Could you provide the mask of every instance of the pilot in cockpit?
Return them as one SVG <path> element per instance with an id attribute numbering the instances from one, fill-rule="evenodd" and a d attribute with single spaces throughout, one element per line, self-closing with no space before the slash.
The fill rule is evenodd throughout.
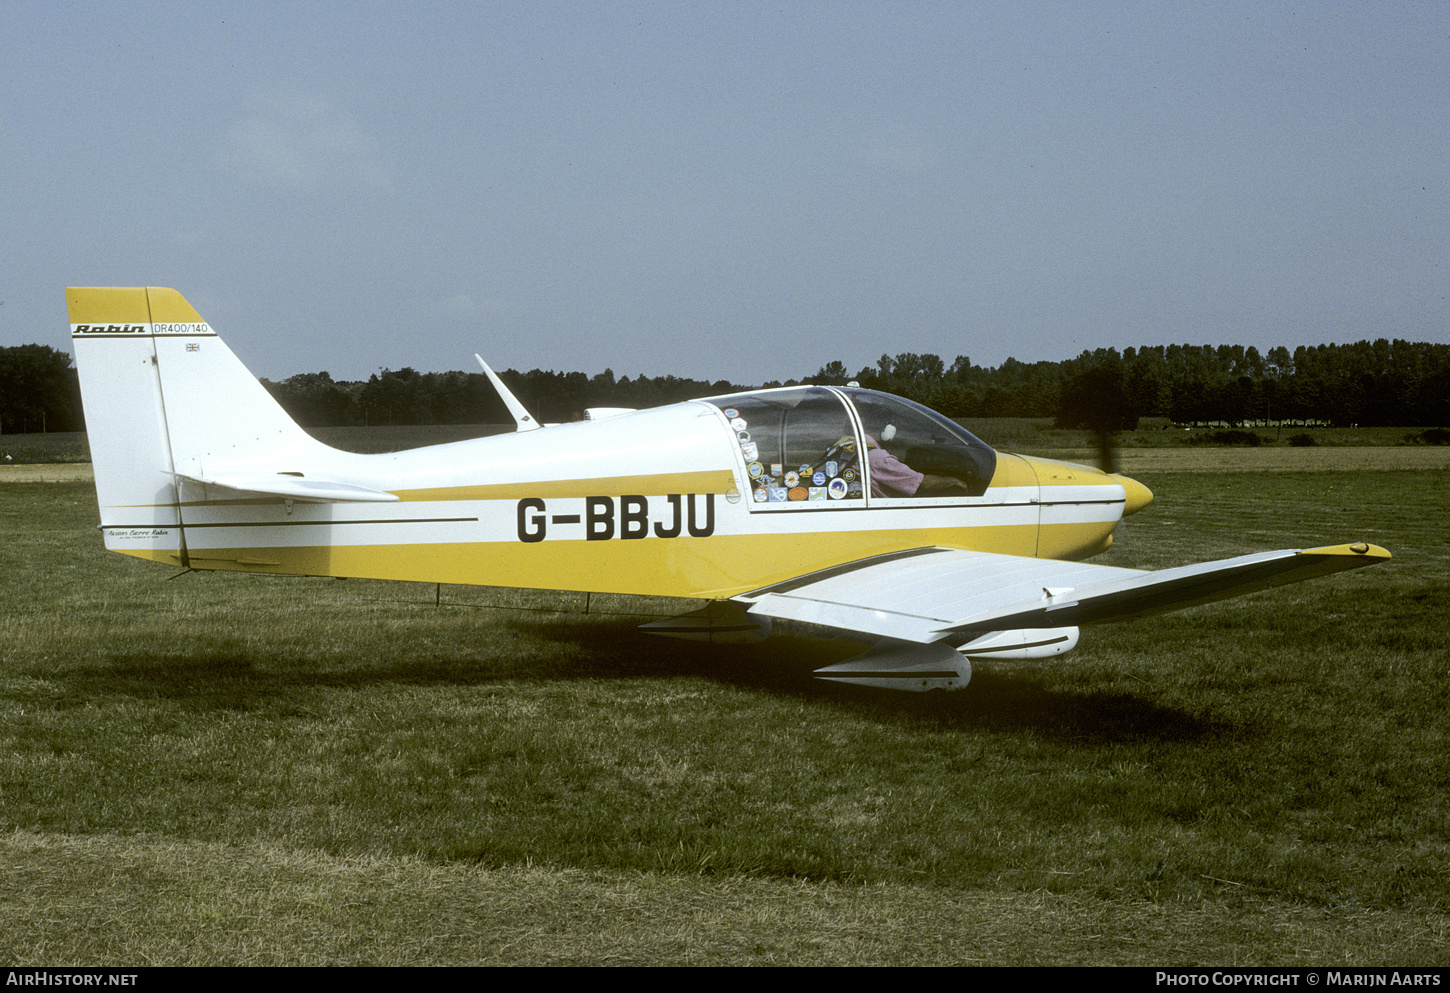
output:
<path id="1" fill-rule="evenodd" d="M 970 495 L 970 487 L 958 478 L 916 471 L 884 449 L 873 434 L 866 435 L 871 492 L 874 497 L 900 497 Z M 848 436 L 840 439 L 832 450 L 849 463 L 858 461 L 855 439 Z M 894 439 L 896 432 L 895 424 L 887 423 L 879 432 L 882 441 L 889 443 Z"/>

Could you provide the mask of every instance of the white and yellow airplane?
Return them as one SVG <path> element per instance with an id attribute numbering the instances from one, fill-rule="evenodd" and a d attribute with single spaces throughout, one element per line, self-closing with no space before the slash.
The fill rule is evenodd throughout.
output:
<path id="1" fill-rule="evenodd" d="M 697 598 L 704 608 L 644 627 L 657 634 L 725 640 L 764 636 L 774 618 L 803 621 L 849 632 L 874 644 L 863 656 L 816 671 L 824 678 L 898 689 L 960 688 L 969 682 L 972 658 L 1047 658 L 1075 647 L 1080 626 L 1163 612 L 1384 561 L 1390 553 L 1366 543 L 1264 553 L 1152 572 L 1080 563 L 1109 547 L 1116 522 L 1152 501 L 1150 490 L 1129 478 L 1078 465 L 997 452 L 954 422 L 912 401 L 864 389 L 800 386 L 703 399 L 541 429 L 486 367 L 518 422 L 514 433 L 387 454 L 353 454 L 330 448 L 301 431 L 182 296 L 170 288 L 68 288 L 67 299 L 107 549 L 188 569 L 383 579 Z"/>

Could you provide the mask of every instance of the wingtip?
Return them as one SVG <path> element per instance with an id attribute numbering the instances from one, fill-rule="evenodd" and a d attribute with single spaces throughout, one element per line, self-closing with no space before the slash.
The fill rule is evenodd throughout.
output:
<path id="1" fill-rule="evenodd" d="M 1392 558 L 1391 553 L 1383 547 L 1360 541 L 1359 542 L 1301 550 L 1298 554 L 1309 556 L 1341 556 L 1361 558 L 1368 562 L 1378 562 Z"/>

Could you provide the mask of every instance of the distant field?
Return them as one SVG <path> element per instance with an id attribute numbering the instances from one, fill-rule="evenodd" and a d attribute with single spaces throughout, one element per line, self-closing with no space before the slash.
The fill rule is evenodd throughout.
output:
<path id="1" fill-rule="evenodd" d="M 1450 964 L 1450 686 L 1445 677 L 1450 475 L 1437 471 L 1246 472 L 1143 472 L 1158 501 L 1122 526 L 1104 564 L 1156 567 L 1265 549 L 1370 539 L 1396 554 L 1387 565 L 1141 622 L 1086 630 L 1078 652 L 1057 664 L 981 664 L 966 692 L 919 697 L 816 683 L 808 670 L 851 653 L 849 643 L 786 636 L 749 649 L 703 648 L 645 637 L 634 625 L 679 605 L 620 597 L 594 599 L 511 590 L 174 572 L 102 551 L 92 489 L 82 484 L 0 487 L 0 961 L 12 964 Z"/>
<path id="2" fill-rule="evenodd" d="M 1450 469 L 1450 447 L 1434 446 L 1402 447 L 1248 448 L 1226 446 L 1222 447 L 1120 449 L 1117 453 L 1117 471 L 1129 474 L 1152 472 L 1340 472 Z M 1044 450 L 1029 453 L 1088 464 L 1096 464 L 1096 453 L 1088 449 Z"/>
<path id="3" fill-rule="evenodd" d="M 994 419 L 963 419 L 961 423 L 988 443 L 1003 450 L 1032 454 L 1040 449 L 1057 450 L 1070 449 L 1091 450 L 1095 444 L 1085 431 L 1056 429 L 1051 419 L 998 418 Z M 1360 428 L 1299 427 L 1286 425 L 1281 427 L 1253 427 L 1242 430 L 1258 437 L 1262 447 L 1293 447 L 1290 440 L 1298 435 L 1308 436 L 1314 446 L 1341 447 L 1370 447 L 1416 445 L 1422 428 L 1388 427 Z M 1119 449 L 1197 447 L 1208 437 L 1226 429 L 1173 427 L 1163 419 L 1146 420 L 1138 430 L 1116 434 L 1115 441 Z"/>
<path id="4" fill-rule="evenodd" d="M 53 432 L 30 434 L 0 434 L 0 464 L 5 464 L 7 455 L 12 463 L 90 462 L 90 455 L 87 437 L 84 432 Z"/>

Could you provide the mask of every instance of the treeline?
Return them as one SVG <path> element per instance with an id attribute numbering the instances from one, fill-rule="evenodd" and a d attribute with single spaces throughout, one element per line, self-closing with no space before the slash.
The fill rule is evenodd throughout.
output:
<path id="1" fill-rule="evenodd" d="M 1254 347 L 1173 345 L 1087 351 L 1068 361 L 1025 364 L 1010 358 L 997 368 L 981 368 L 960 355 L 948 368 L 937 355 L 883 355 L 875 367 L 862 368 L 854 377 L 861 385 L 905 395 L 954 417 L 1055 417 L 1062 426 L 1104 427 L 1109 430 L 1134 426 L 1141 417 L 1166 417 L 1177 423 L 1323 422 L 1335 425 L 1422 426 L 1450 424 L 1450 345 L 1380 339 L 1343 345 L 1300 346 L 1292 352 L 1281 346 L 1262 354 Z M 811 382 L 842 382 L 847 371 L 838 361 L 821 368 Z"/>
<path id="2" fill-rule="evenodd" d="M 1132 427 L 1142 417 L 1165 417 L 1177 423 L 1320 423 L 1372 426 L 1450 426 L 1450 345 L 1381 339 L 1350 344 L 1274 348 L 1262 354 L 1255 347 L 1174 345 L 1088 351 L 1066 361 L 1025 363 L 1009 358 L 996 368 L 985 368 L 960 355 L 949 365 L 933 354 L 882 355 L 878 362 L 853 373 L 837 360 L 800 379 L 765 382 L 761 388 L 802 383 L 843 384 L 850 381 L 917 400 L 952 417 L 1053 417 L 1062 425 L 1111 430 Z M 405 368 L 376 373 L 366 381 L 334 381 L 327 372 L 304 373 L 264 385 L 303 426 L 507 423 L 508 413 L 483 373 L 421 373 Z M 650 407 L 696 397 L 743 391 L 752 386 L 663 376 L 616 377 L 610 369 L 596 375 L 536 370 L 503 372 L 500 377 L 541 422 L 570 420 L 588 407 Z M 0 348 L 0 433 L 84 429 L 71 355 L 40 344 Z"/>
<path id="3" fill-rule="evenodd" d="M 290 415 L 305 427 L 326 426 L 508 423 L 511 416 L 484 373 L 421 373 L 407 367 L 372 375 L 367 381 L 334 381 L 327 372 L 300 374 L 279 382 L 261 381 Z M 573 419 L 588 407 L 649 407 L 744 389 L 725 381 L 709 382 L 665 376 L 616 379 L 611 369 L 590 377 L 581 372 L 564 373 L 534 369 L 524 374 L 511 369 L 499 374 L 506 385 L 542 423 Z"/>
<path id="4" fill-rule="evenodd" d="M 848 382 L 905 396 L 954 417 L 1053 417 L 1064 426 L 1130 428 L 1142 417 L 1164 417 L 1178 423 L 1320 422 L 1341 425 L 1428 426 L 1450 424 L 1450 345 L 1381 340 L 1272 350 L 1263 355 L 1255 347 L 1175 345 L 1089 351 L 1066 361 L 1025 363 L 1010 358 L 996 368 L 981 367 L 960 355 L 949 365 L 934 354 L 882 355 L 877 364 L 852 372 L 837 360 L 802 378 L 764 383 L 761 388 L 802 383 L 843 384 Z M 367 382 L 334 382 L 325 372 L 299 375 L 267 386 L 296 419 L 307 425 L 467 423 L 507 422 L 508 414 L 482 373 L 420 373 L 407 368 L 373 375 Z M 541 421 L 563 421 L 593 406 L 644 407 L 752 388 L 737 384 L 665 377 L 616 378 L 611 369 L 595 376 L 538 370 L 503 372 L 500 377 Z"/>
<path id="5" fill-rule="evenodd" d="M 78 431 L 84 428 L 77 379 L 70 354 L 45 345 L 27 344 L 13 347 L 0 347 L 0 435 L 53 431 Z"/>

